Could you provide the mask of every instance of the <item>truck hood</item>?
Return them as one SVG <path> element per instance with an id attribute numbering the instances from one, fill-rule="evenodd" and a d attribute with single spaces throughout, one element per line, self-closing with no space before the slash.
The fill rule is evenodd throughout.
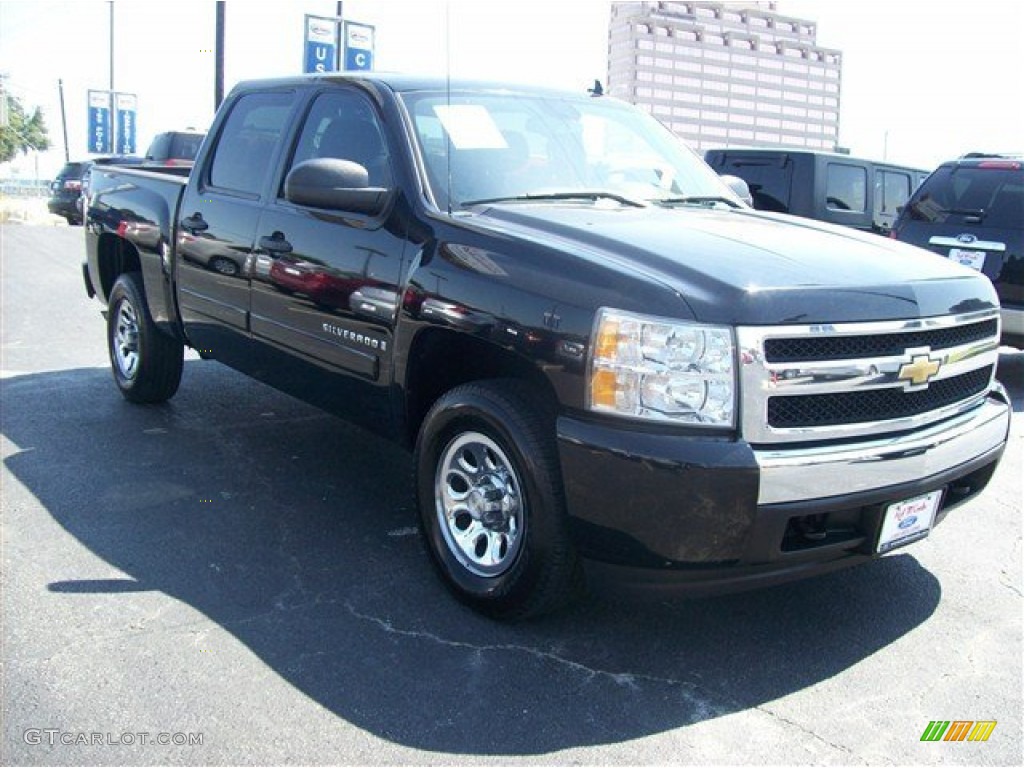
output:
<path id="1" fill-rule="evenodd" d="M 978 273 L 924 250 L 876 235 L 796 217 L 745 210 L 699 208 L 694 206 L 633 208 L 588 204 L 513 204 L 492 206 L 474 217 L 475 223 L 493 231 L 564 251 L 589 261 L 615 264 L 619 269 L 643 279 L 656 281 L 675 292 L 699 322 L 755 325 L 854 322 L 912 318 L 971 312 L 999 306 L 991 283 Z"/>

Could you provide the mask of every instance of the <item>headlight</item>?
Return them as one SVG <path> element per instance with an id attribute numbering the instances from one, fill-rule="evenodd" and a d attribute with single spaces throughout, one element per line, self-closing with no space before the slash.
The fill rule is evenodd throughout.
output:
<path id="1" fill-rule="evenodd" d="M 719 427 L 733 427 L 735 423 L 736 384 L 732 330 L 727 327 L 693 324 L 602 308 L 597 315 L 589 374 L 588 407 L 594 411 L 664 422 L 696 424 Z"/>

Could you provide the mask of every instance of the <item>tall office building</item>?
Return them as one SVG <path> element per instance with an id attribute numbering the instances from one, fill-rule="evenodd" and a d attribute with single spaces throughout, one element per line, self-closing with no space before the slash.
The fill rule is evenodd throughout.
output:
<path id="1" fill-rule="evenodd" d="M 787 146 L 833 151 L 838 148 L 842 52 L 816 45 L 816 23 L 778 14 L 775 2 L 618 2 L 612 4 L 608 53 L 608 92 L 649 111 L 696 150 L 717 146 Z"/>

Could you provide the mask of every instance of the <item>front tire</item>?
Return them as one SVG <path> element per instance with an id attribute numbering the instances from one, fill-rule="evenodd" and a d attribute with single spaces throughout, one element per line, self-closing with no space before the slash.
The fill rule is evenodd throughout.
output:
<path id="1" fill-rule="evenodd" d="M 498 380 L 461 385 L 442 396 L 425 418 L 416 446 L 417 498 L 426 541 L 433 562 L 446 584 L 460 600 L 494 619 L 519 620 L 549 613 L 565 605 L 577 592 L 581 583 L 580 565 L 570 540 L 554 431 L 554 418 L 539 397 L 519 382 Z"/>
<path id="2" fill-rule="evenodd" d="M 110 293 L 107 323 L 108 347 L 114 379 L 123 396 L 133 403 L 161 403 L 172 397 L 178 389 L 183 369 L 184 347 L 180 341 L 158 330 L 151 317 L 144 297 L 141 275 L 137 272 L 128 272 L 119 277 Z"/>

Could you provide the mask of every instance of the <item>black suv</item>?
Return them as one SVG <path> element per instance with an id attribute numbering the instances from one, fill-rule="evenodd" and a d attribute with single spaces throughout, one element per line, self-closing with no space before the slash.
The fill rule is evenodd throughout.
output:
<path id="1" fill-rule="evenodd" d="M 890 237 L 931 250 L 982 272 L 992 280 L 1002 305 L 1002 342 L 1024 348 L 1024 157 L 969 154 L 959 159 L 941 164 L 918 188 L 899 214 Z"/>
<path id="2" fill-rule="evenodd" d="M 74 225 L 82 223 L 82 215 L 78 203 L 82 185 L 82 179 L 91 164 L 90 160 L 66 163 L 51 184 L 51 195 L 48 201 L 48 209 L 50 213 L 64 217 L 70 225 Z"/>
<path id="3" fill-rule="evenodd" d="M 81 200 L 81 196 L 86 190 L 91 169 L 95 165 L 120 165 L 139 164 L 143 162 L 141 158 L 130 156 L 96 157 L 90 160 L 67 162 L 50 185 L 51 195 L 48 201 L 48 210 L 53 214 L 64 217 L 71 226 L 81 224 L 83 220 Z"/>
<path id="4" fill-rule="evenodd" d="M 905 204 L 913 191 L 928 174 L 925 170 L 892 163 L 875 161 L 837 153 L 786 148 L 731 148 L 706 150 L 704 159 L 720 174 L 740 177 L 747 183 L 755 209 L 792 214 L 882 234 L 890 232 L 900 206 Z"/>

